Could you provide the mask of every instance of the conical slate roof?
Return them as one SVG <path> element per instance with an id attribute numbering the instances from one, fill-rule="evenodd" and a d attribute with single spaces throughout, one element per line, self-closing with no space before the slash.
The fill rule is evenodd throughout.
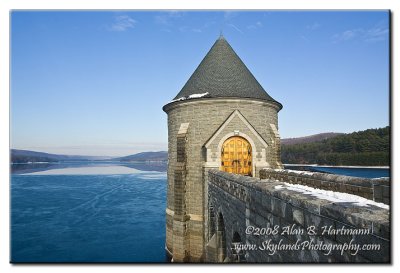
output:
<path id="1" fill-rule="evenodd" d="M 183 97 L 187 97 L 194 94 L 202 94 L 208 92 L 207 97 L 224 97 L 249 98 L 274 102 L 278 104 L 281 109 L 282 105 L 271 97 L 266 92 L 245 65 L 226 40 L 221 36 L 214 44 L 200 64 L 181 90 L 174 99 L 175 100 Z"/>

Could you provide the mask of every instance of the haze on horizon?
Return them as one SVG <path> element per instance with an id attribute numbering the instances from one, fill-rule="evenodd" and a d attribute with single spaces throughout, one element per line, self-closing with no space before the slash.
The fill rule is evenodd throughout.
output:
<path id="1" fill-rule="evenodd" d="M 325 132 L 347 133 L 373 128 L 384 127 L 389 124 L 389 13 L 385 11 L 326 11 L 300 12 L 284 11 L 209 12 L 179 11 L 154 12 L 146 11 L 90 11 L 12 11 L 11 16 L 11 127 L 11 148 L 70 155 L 107 156 L 124 156 L 140 152 L 167 150 L 167 117 L 161 108 L 179 92 L 220 34 L 220 30 L 236 52 L 267 92 L 284 106 L 279 113 L 279 130 L 282 138 L 300 137 Z"/>

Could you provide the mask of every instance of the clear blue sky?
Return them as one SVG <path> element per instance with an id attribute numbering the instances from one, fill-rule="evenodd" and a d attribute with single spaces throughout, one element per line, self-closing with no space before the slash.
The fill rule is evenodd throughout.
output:
<path id="1" fill-rule="evenodd" d="M 180 11 L 158 12 L 31 12 L 13 11 L 11 17 L 11 148 L 68 154 L 105 155 L 126 155 L 144 151 L 167 150 L 167 115 L 160 109 L 178 93 L 218 37 L 221 29 L 225 37 L 267 92 L 284 106 L 279 115 L 279 129 L 282 138 L 303 136 L 323 132 L 347 132 L 387 126 L 389 121 L 389 14 L 384 11 L 344 12 L 291 12 L 287 11 L 225 12 L 187 12 Z"/>

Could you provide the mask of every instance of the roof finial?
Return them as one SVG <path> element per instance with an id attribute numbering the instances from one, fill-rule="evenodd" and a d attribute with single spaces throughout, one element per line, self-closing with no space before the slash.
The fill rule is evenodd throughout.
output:
<path id="1" fill-rule="evenodd" d="M 222 39 L 223 37 L 223 32 L 221 28 L 220 30 L 220 34 L 219 39 Z"/>

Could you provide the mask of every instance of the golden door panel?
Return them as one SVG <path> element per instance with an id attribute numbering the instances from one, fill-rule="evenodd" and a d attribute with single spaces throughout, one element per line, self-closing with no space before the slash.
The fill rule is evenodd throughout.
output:
<path id="1" fill-rule="evenodd" d="M 226 172 L 244 175 L 252 176 L 252 147 L 248 141 L 241 137 L 231 137 L 225 141 L 222 147 L 221 152 L 221 170 Z"/>

